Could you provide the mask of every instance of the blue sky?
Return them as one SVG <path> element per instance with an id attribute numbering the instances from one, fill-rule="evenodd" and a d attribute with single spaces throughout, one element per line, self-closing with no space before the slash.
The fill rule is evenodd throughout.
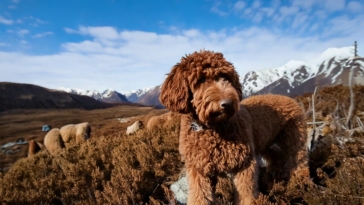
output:
<path id="1" fill-rule="evenodd" d="M 103 90 L 110 88 L 123 92 L 161 84 L 172 66 L 178 62 L 185 54 L 204 49 L 222 52 L 228 61 L 233 63 L 241 76 L 249 71 L 267 69 L 281 66 L 291 60 L 309 61 L 330 47 L 343 47 L 352 45 L 355 40 L 362 46 L 364 33 L 364 0 L 274 0 L 270 1 L 254 0 L 248 1 L 226 0 L 132 0 L 76 0 L 0 0 L 0 81 L 5 81 L 35 84 L 50 88 L 68 87 L 73 88 Z"/>

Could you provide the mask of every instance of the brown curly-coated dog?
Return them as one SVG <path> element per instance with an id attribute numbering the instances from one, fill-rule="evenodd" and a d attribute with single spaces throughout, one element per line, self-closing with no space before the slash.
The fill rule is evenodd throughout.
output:
<path id="1" fill-rule="evenodd" d="M 299 105 L 291 98 L 277 95 L 266 95 L 254 96 L 242 101 L 242 88 L 239 77 L 232 64 L 226 60 L 221 53 L 206 51 L 200 51 L 183 57 L 179 63 L 174 66 L 163 84 L 161 89 L 160 100 L 171 111 L 182 113 L 179 143 L 179 151 L 185 163 L 189 189 L 187 205 L 196 205 L 215 204 L 214 188 L 217 174 L 224 172 L 231 173 L 235 187 L 235 204 L 252 204 L 259 194 L 258 187 L 258 178 L 259 172 L 257 160 L 261 155 L 267 162 L 267 169 L 274 177 L 275 181 L 288 180 L 292 174 L 299 170 L 307 169 L 307 158 L 305 130 L 302 111 Z"/>

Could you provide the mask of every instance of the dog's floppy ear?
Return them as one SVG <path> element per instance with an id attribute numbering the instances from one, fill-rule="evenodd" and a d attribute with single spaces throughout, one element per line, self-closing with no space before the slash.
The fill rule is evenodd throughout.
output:
<path id="1" fill-rule="evenodd" d="M 161 88 L 159 99 L 162 104 L 172 111 L 182 113 L 188 113 L 192 111 L 191 97 L 189 88 L 186 76 L 183 75 L 183 71 L 179 64 L 178 64 L 173 67 L 171 72 L 168 75 Z"/>
<path id="2" fill-rule="evenodd" d="M 240 102 L 243 99 L 242 86 L 241 82 L 240 82 L 238 73 L 234 70 L 233 78 L 231 79 L 231 83 L 232 85 L 236 90 L 238 93 Z"/>

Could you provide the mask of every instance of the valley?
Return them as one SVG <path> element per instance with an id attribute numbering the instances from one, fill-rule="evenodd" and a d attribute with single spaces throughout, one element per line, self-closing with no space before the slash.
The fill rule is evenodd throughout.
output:
<path id="1" fill-rule="evenodd" d="M 166 110 L 157 110 L 151 107 L 121 106 L 111 107 L 113 108 L 91 110 L 75 109 L 18 109 L 5 111 L 0 113 L 0 146 L 10 142 L 15 142 L 20 139 L 27 141 L 34 140 L 42 142 L 46 132 L 42 132 L 42 125 L 49 125 L 53 128 L 58 128 L 68 124 L 75 124 L 83 122 L 89 122 L 91 126 L 91 138 L 97 138 L 101 136 L 116 137 L 120 137 L 125 135 L 126 128 L 136 120 L 140 120 L 146 123 L 151 116 L 160 114 L 166 112 Z M 17 160 L 21 158 L 27 157 L 28 149 L 28 143 L 21 145 L 15 145 L 19 148 L 13 153 L 7 155 L 5 149 L 0 154 L 0 169 L 5 171 Z M 129 122 L 121 123 L 118 119 L 130 118 Z"/>

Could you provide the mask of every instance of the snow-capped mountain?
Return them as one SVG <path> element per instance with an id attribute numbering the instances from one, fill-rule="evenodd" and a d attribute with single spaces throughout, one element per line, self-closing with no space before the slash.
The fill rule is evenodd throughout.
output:
<path id="1" fill-rule="evenodd" d="M 125 96 L 112 89 L 108 89 L 104 91 L 101 94 L 99 91 L 93 90 L 74 89 L 70 88 L 67 88 L 61 87 L 63 88 L 59 88 L 59 90 L 69 93 L 81 95 L 84 95 L 92 97 L 97 100 L 104 102 L 113 103 L 118 103 L 129 102 Z"/>
<path id="2" fill-rule="evenodd" d="M 123 95 L 125 95 L 128 100 L 128 101 L 137 103 L 141 97 L 156 87 L 147 87 L 145 88 L 139 89 L 135 91 L 136 90 L 129 91 L 131 92 L 123 93 Z"/>
<path id="3" fill-rule="evenodd" d="M 69 93 L 88 96 L 91 97 L 95 98 L 93 99 L 99 100 L 103 98 L 103 97 L 98 91 L 94 90 L 90 90 L 76 89 L 62 87 L 57 90 L 59 90 Z"/>
<path id="4" fill-rule="evenodd" d="M 344 82 L 339 80 L 335 81 L 335 78 L 339 78 L 343 72 L 344 68 L 349 66 L 353 63 L 346 63 L 353 57 L 353 46 L 348 47 L 338 48 L 330 48 L 315 58 L 308 62 L 296 61 L 290 61 L 283 66 L 267 70 L 249 72 L 240 79 L 243 86 L 243 92 L 244 96 L 247 96 L 258 93 L 276 93 L 288 95 L 295 95 L 304 94 L 301 92 L 310 92 L 311 88 L 306 87 L 306 89 L 297 89 L 302 85 L 313 82 L 313 88 L 317 83 L 321 86 L 329 86 L 319 83 L 316 79 L 330 78 L 333 84 L 339 84 Z M 291 91 L 295 89 L 295 93 Z"/>
<path id="5" fill-rule="evenodd" d="M 124 93 L 124 94 L 130 102 L 138 103 L 146 105 L 154 106 L 158 108 L 164 107 L 159 101 L 160 86 L 156 86 L 154 87 L 149 87 L 141 89 L 136 90 L 138 91 L 133 91 L 128 93 Z"/>
<path id="6" fill-rule="evenodd" d="M 364 58 L 360 57 L 353 57 L 353 46 L 340 48 L 330 48 L 315 58 L 307 62 L 291 60 L 283 66 L 266 70 L 255 71 L 251 71 L 240 77 L 240 81 L 243 86 L 243 93 L 245 97 L 256 94 L 272 93 L 292 96 L 301 95 L 305 93 L 313 92 L 316 86 L 323 87 L 341 84 L 345 85 L 349 85 L 349 76 L 352 73 L 354 83 L 364 85 Z M 160 89 L 160 85 L 153 87 L 149 87 L 126 93 L 123 95 L 110 89 L 100 93 L 96 91 L 91 91 L 75 89 L 69 89 L 63 88 L 64 91 L 77 94 L 87 95 L 104 102 L 112 102 L 117 101 L 120 95 L 124 96 L 126 101 L 159 107 L 164 107 L 158 100 Z"/>

